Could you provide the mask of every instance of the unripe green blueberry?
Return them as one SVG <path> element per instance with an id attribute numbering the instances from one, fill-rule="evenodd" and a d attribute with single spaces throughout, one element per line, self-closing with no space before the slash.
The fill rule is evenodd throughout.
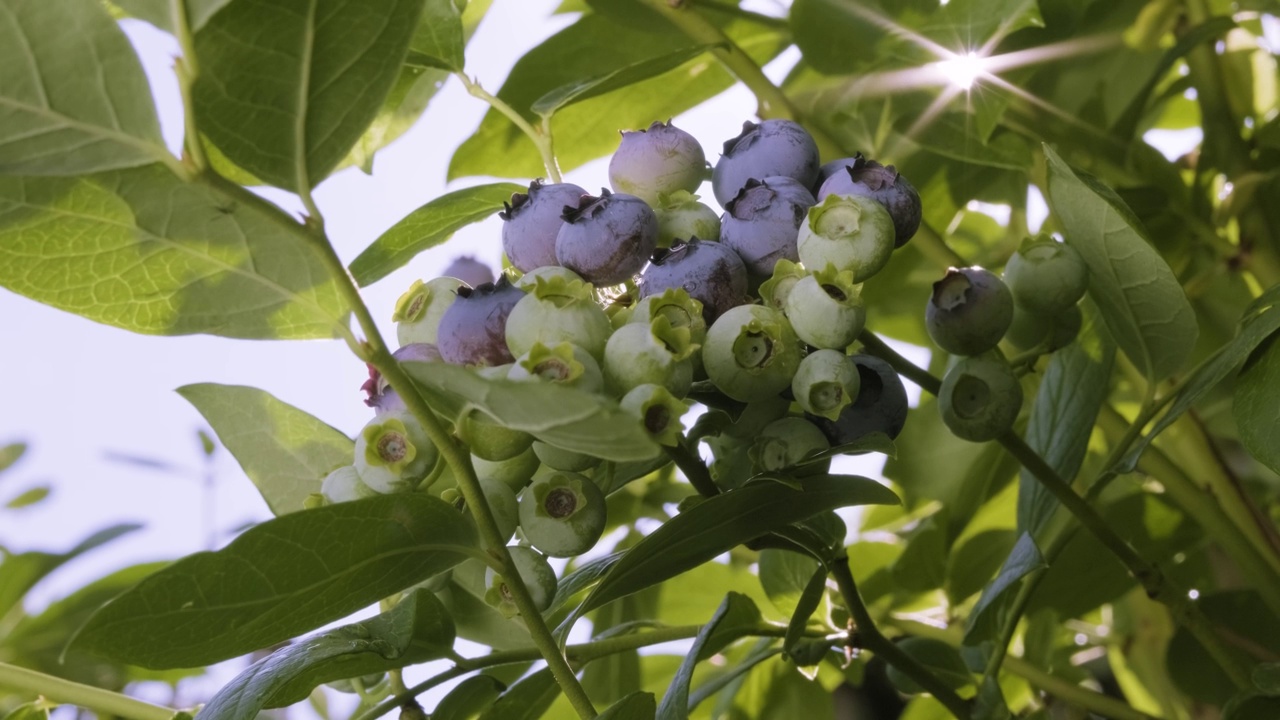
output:
<path id="1" fill-rule="evenodd" d="M 645 430 L 656 443 L 669 447 L 677 445 L 683 433 L 681 418 L 689 409 L 689 405 L 674 396 L 664 387 L 654 384 L 643 384 L 634 388 L 623 397 L 620 402 L 622 409 L 636 416 L 641 422 Z"/>
<path id="2" fill-rule="evenodd" d="M 777 263 L 770 279 L 761 284 L 758 292 L 763 304 L 776 310 L 785 312 L 785 307 L 787 298 L 798 281 L 808 275 L 803 265 L 782 258 Z"/>
<path id="3" fill-rule="evenodd" d="M 379 494 L 362 481 L 357 470 L 354 466 L 344 466 L 333 470 L 321 483 L 321 493 L 328 503 L 335 503 L 346 502 L 374 496 Z"/>
<path id="4" fill-rule="evenodd" d="M 938 397 L 938 404 L 943 421 L 956 437 L 975 442 L 983 442 L 995 439 L 1012 428 L 1021 408 L 1023 397 L 1021 384 L 1008 363 L 996 350 L 982 355 L 960 358 L 945 374 Z"/>
<path id="5" fill-rule="evenodd" d="M 479 483 L 487 504 L 493 516 L 504 541 L 509 540 L 514 534 L 519 522 L 518 500 L 515 493 L 505 484 L 497 480 L 485 477 L 479 477 Z"/>
<path id="6" fill-rule="evenodd" d="M 689 327 L 674 327 L 666 315 L 659 315 L 648 324 L 638 323 L 628 324 L 615 331 L 606 346 L 603 370 L 606 387 L 611 394 L 619 397 L 638 385 L 649 383 L 662 385 L 681 397 L 687 394 L 692 382 L 692 356 L 699 348 L 692 343 Z"/>
<path id="7" fill-rule="evenodd" d="M 1048 315 L 1043 315 L 1027 311 L 1015 304 L 1013 319 L 1004 338 L 1020 350 L 1029 350 L 1042 346 L 1046 352 L 1053 352 L 1070 344 L 1077 336 L 1082 326 L 1083 320 L 1081 311 L 1078 305 L 1071 305 L 1064 311 Z"/>
<path id="8" fill-rule="evenodd" d="M 866 311 L 861 298 L 860 287 L 853 284 L 853 274 L 849 271 L 838 271 L 831 265 L 825 269 L 799 280 L 787 297 L 785 308 L 787 317 L 799 338 L 813 347 L 843 350 L 854 341 L 865 325 Z"/>
<path id="9" fill-rule="evenodd" d="M 830 264 L 838 270 L 853 272 L 853 283 L 861 283 L 882 269 L 888 261 L 894 248 L 895 235 L 892 218 L 882 205 L 874 199 L 853 195 L 828 195 L 822 202 L 810 209 L 806 221 L 800 226 L 797 244 L 800 261 L 808 268 L 823 268 Z"/>
<path id="10" fill-rule="evenodd" d="M 951 354 L 971 356 L 980 354 L 995 347 L 1008 329 L 1012 321 L 1014 306 L 1011 294 L 999 277 L 981 267 L 974 266 L 965 268 L 950 268 L 942 279 L 933 285 L 933 291 L 926 308 L 926 328 L 930 336 L 939 347 Z"/>
<path id="11" fill-rule="evenodd" d="M 531 448 L 542 465 L 550 469 L 571 472 L 582 472 L 594 468 L 602 462 L 600 458 L 580 452 L 564 449 L 536 440 Z"/>
<path id="12" fill-rule="evenodd" d="M 397 337 L 401 346 L 417 343 L 436 343 L 441 318 L 454 301 L 457 289 L 467 285 L 454 277 L 438 277 L 424 284 L 421 280 L 415 280 L 407 291 L 401 295 L 396 304 L 393 319 L 397 324 Z"/>
<path id="13" fill-rule="evenodd" d="M 838 419 L 842 410 L 857 398 L 860 386 L 860 377 L 854 362 L 843 352 L 831 349 L 822 349 L 812 352 L 801 361 L 791 386 L 796 401 L 804 411 L 834 421 Z"/>
<path id="14" fill-rule="evenodd" d="M 736 489 L 755 473 L 749 452 L 752 444 L 750 439 L 740 438 L 728 435 L 705 437 L 704 441 L 712 451 L 713 460 L 708 467 L 713 480 L 722 488 L 726 490 Z"/>
<path id="15" fill-rule="evenodd" d="M 1078 251 L 1069 245 L 1049 239 L 1027 240 L 1009 259 L 1004 270 L 1004 279 L 1018 307 L 1030 312 L 1042 315 L 1054 315 L 1075 305 L 1084 296 L 1088 283 L 1088 267 Z"/>
<path id="16" fill-rule="evenodd" d="M 553 557 L 572 557 L 583 553 L 593 547 L 603 532 L 606 522 L 606 504 L 604 495 L 591 479 L 577 473 L 557 471 L 536 476 L 530 486 L 526 488 L 520 499 L 520 525 L 525 536 L 535 548 Z"/>
<path id="17" fill-rule="evenodd" d="M 657 316 L 666 316 L 673 328 L 689 328 L 691 344 L 701 346 L 705 341 L 707 326 L 703 313 L 703 306 L 701 302 L 691 297 L 684 288 L 670 288 L 661 293 L 642 298 L 633 306 L 626 323 L 650 324 Z"/>
<path id="18" fill-rule="evenodd" d="M 680 190 L 672 193 L 660 195 L 655 211 L 659 224 L 658 248 L 668 248 L 677 239 L 687 240 L 693 237 L 714 240 L 720 238 L 721 222 L 718 214 L 706 204 L 699 202 L 699 196 Z"/>
<path id="19" fill-rule="evenodd" d="M 502 461 L 515 457 L 529 448 L 534 438 L 528 433 L 499 425 L 490 417 L 479 410 L 472 410 L 458 420 L 455 432 L 467 445 L 471 453 L 491 461 Z"/>
<path id="20" fill-rule="evenodd" d="M 379 494 L 411 489 L 435 463 L 439 451 L 430 441 L 416 419 L 407 412 L 393 412 L 378 416 L 367 424 L 356 439 L 354 451 L 354 465 L 363 483 Z"/>
<path id="21" fill-rule="evenodd" d="M 478 476 L 490 478 L 506 485 L 513 491 L 517 493 L 524 488 L 539 468 L 541 463 L 531 447 L 518 455 L 503 461 L 489 461 L 474 455 L 471 458 L 473 466 Z"/>
<path id="22" fill-rule="evenodd" d="M 521 546 L 508 547 L 516 572 L 531 596 L 535 606 L 540 612 L 547 609 L 555 595 L 558 586 L 558 582 L 553 569 L 544 557 L 533 549 Z M 492 568 L 488 568 L 485 574 L 486 590 L 484 596 L 485 602 L 498 610 L 507 618 L 512 618 L 520 614 L 508 585 L 502 575 L 496 574 Z"/>
<path id="23" fill-rule="evenodd" d="M 526 292 L 533 292 L 539 279 L 546 281 L 558 278 L 567 283 L 576 281 L 586 283 L 584 279 L 572 270 L 556 265 L 547 265 L 530 270 L 511 282 L 514 286 Z M 588 282 L 588 287 L 592 287 Z"/>
<path id="24" fill-rule="evenodd" d="M 603 375 L 596 360 L 581 347 L 563 341 L 551 348 L 536 342 L 531 349 L 517 359 L 508 372 L 508 378 L 512 380 L 539 380 L 594 393 L 603 390 Z"/>
<path id="25" fill-rule="evenodd" d="M 831 446 L 822 431 L 813 424 L 802 418 L 786 417 L 769 424 L 753 442 L 749 454 L 755 468 L 764 472 L 779 471 L 794 465 L 810 455 L 827 449 Z M 814 468 L 805 468 L 819 473 L 824 472 L 829 466 L 829 462 L 815 464 Z"/>
<path id="26" fill-rule="evenodd" d="M 799 341 L 787 318 L 780 312 L 760 305 L 743 305 L 731 309 L 719 318 L 708 331 L 707 342 L 703 350 L 703 363 L 710 380 L 729 397 L 746 402 L 768 398 L 789 387 L 800 360 Z"/>
<path id="27" fill-rule="evenodd" d="M 582 348 L 596 358 L 600 358 L 612 330 L 610 322 L 603 309 L 596 303 L 592 287 L 585 282 L 554 277 L 537 279 L 532 290 L 518 301 L 512 309 L 505 326 L 506 343 L 513 356 L 518 357 L 529 352 L 537 342 L 549 346 L 568 341 Z"/>

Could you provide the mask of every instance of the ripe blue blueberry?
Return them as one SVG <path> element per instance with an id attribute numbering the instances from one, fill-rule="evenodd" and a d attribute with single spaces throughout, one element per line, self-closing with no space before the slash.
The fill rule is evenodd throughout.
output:
<path id="1" fill-rule="evenodd" d="M 641 199 L 635 196 L 602 189 L 600 197 L 583 196 L 575 207 L 566 207 L 562 216 L 564 220 L 556 240 L 556 257 L 559 264 L 572 270 L 594 285 L 601 286 L 617 284 L 629 279 L 640 271 L 657 245 L 658 222 L 653 210 Z"/>
<path id="2" fill-rule="evenodd" d="M 772 119 L 759 123 L 745 122 L 742 131 L 737 137 L 725 142 L 722 156 L 714 168 L 712 181 L 715 198 L 724 208 L 746 185 L 748 180 L 781 176 L 793 178 L 807 190 L 812 187 L 819 168 L 819 156 L 817 147 L 811 135 L 798 124 L 790 120 Z"/>
<path id="3" fill-rule="evenodd" d="M 1020 382 L 1007 361 L 996 351 L 959 359 L 944 376 L 938 398 L 938 406 L 944 423 L 957 437 L 974 442 L 983 442 L 995 439 L 1012 428 L 1022 406 L 1023 394 Z"/>
<path id="4" fill-rule="evenodd" d="M 841 271 L 852 271 L 855 284 L 863 282 L 878 272 L 887 264 L 893 251 L 894 229 L 889 213 L 874 199 L 850 195 L 828 195 L 822 202 L 809 210 L 806 221 L 800 226 L 797 241 L 797 253 L 806 267 L 817 269 L 830 265 Z"/>
<path id="5" fill-rule="evenodd" d="M 566 206 L 576 207 L 581 197 L 588 194 L 585 189 L 571 183 L 545 184 L 535 179 L 530 185 L 526 193 L 515 193 L 498 216 L 504 221 L 502 237 L 504 251 L 512 265 L 523 272 L 528 272 L 540 267 L 557 265 L 555 243 L 563 221 L 562 215 Z"/>
<path id="6" fill-rule="evenodd" d="M 1027 241 L 1008 259 L 1003 276 L 1017 306 L 1032 313 L 1050 315 L 1065 311 L 1079 301 L 1087 290 L 1088 268 L 1082 256 L 1070 245 L 1049 239 Z"/>
<path id="7" fill-rule="evenodd" d="M 445 312 L 440 321 L 437 346 L 443 359 L 451 364 L 489 366 L 502 365 L 514 360 L 506 341 L 506 321 L 513 308 L 526 294 L 510 284 L 504 274 L 496 284 L 485 284 L 472 289 L 460 287 L 454 301 Z"/>
<path id="8" fill-rule="evenodd" d="M 719 390 L 734 399 L 747 402 L 769 398 L 789 387 L 800 360 L 800 343 L 787 318 L 779 311 L 760 305 L 740 305 L 723 314 L 709 329 L 702 357 L 707 376 Z"/>
<path id="9" fill-rule="evenodd" d="M 873 160 L 864 159 L 860 154 L 842 171 L 834 172 L 820 187 L 817 197 L 819 201 L 832 194 L 870 197 L 880 202 L 892 217 L 895 234 L 895 247 L 900 247 L 912 238 L 917 231 L 922 218 L 922 209 L 919 195 L 915 188 L 890 165 L 885 166 Z"/>
<path id="10" fill-rule="evenodd" d="M 748 179 L 740 192 L 725 204 L 726 211 L 721 220 L 721 241 L 740 255 L 749 272 L 759 276 L 767 276 L 771 274 L 776 263 L 782 259 L 798 262 L 797 239 L 798 231 L 810 207 L 814 205 L 813 197 L 804 185 L 789 177 L 774 176 L 760 180 Z"/>
<path id="11" fill-rule="evenodd" d="M 476 259 L 472 256 L 461 256 L 454 259 L 442 272 L 442 276 L 456 278 L 470 286 L 475 287 L 487 283 L 493 283 L 495 279 L 492 269 L 486 264 Z"/>
<path id="12" fill-rule="evenodd" d="M 703 316 L 709 324 L 730 308 L 743 303 L 747 295 L 747 270 L 738 254 L 721 243 L 692 238 L 686 241 L 678 241 L 668 249 L 659 249 L 653 254 L 651 262 L 640 278 L 640 294 L 642 298 L 663 294 L 670 289 L 681 288 L 701 303 Z"/>
<path id="13" fill-rule="evenodd" d="M 710 207 L 700 202 L 698 196 L 682 190 L 673 193 L 660 195 L 655 211 L 659 222 L 659 233 L 658 246 L 662 248 L 669 247 L 676 239 L 689 239 L 695 237 L 714 240 L 719 238 L 721 225 L 719 215 Z"/>
<path id="14" fill-rule="evenodd" d="M 995 347 L 1009 328 L 1013 318 L 1014 304 L 1009 288 L 994 274 L 980 267 L 973 266 L 964 268 L 950 268 L 944 277 L 933 285 L 933 291 L 926 307 L 926 328 L 930 336 L 939 347 L 952 354 L 969 356 L 978 355 Z"/>
<path id="15" fill-rule="evenodd" d="M 843 409 L 835 422 L 814 414 L 807 415 L 826 435 L 833 446 L 846 445 L 874 432 L 881 432 L 894 439 L 901 431 L 907 418 L 908 406 L 905 388 L 899 376 L 888 363 L 874 356 L 863 354 L 857 354 L 850 357 L 856 368 L 859 376 L 859 390 L 854 402 Z"/>
<path id="16" fill-rule="evenodd" d="M 610 184 L 615 192 L 635 195 L 651 205 L 658 204 L 659 195 L 678 191 L 693 192 L 701 184 L 708 166 L 702 147 L 692 135 L 670 124 L 656 121 L 647 130 L 623 131 L 621 143 L 613 155 L 609 165 Z"/>
<path id="17" fill-rule="evenodd" d="M 361 387 L 368 395 L 365 404 L 374 408 L 379 415 L 386 413 L 406 410 L 404 403 L 396 392 L 373 366 L 369 365 L 369 380 Z M 393 353 L 393 358 L 398 362 L 441 362 L 442 358 L 437 347 L 433 344 L 425 343 L 414 343 L 402 346 Z"/>

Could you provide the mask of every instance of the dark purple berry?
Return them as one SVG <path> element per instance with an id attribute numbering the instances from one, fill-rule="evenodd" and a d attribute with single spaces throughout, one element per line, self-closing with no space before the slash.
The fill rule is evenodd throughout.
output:
<path id="1" fill-rule="evenodd" d="M 797 239 L 799 230 L 815 200 L 803 184 L 787 176 L 775 176 L 760 180 L 750 179 L 739 193 L 725 205 L 726 211 L 721 220 L 721 241 L 740 255 L 749 272 L 759 276 L 770 276 L 777 261 L 783 258 L 798 263 Z"/>
<path id="2" fill-rule="evenodd" d="M 539 267 L 557 265 L 555 250 L 556 239 L 563 221 L 562 214 L 566 206 L 576 206 L 581 196 L 589 194 L 585 189 L 571 183 L 547 184 L 534 180 L 526 193 L 515 193 L 499 215 L 504 221 L 502 236 L 504 251 L 513 266 L 525 273 Z"/>
<path id="3" fill-rule="evenodd" d="M 633 194 L 651 205 L 658 205 L 659 195 L 681 191 L 694 192 L 702 182 L 707 166 L 706 158 L 702 148 L 693 136 L 671 124 L 657 121 L 646 130 L 622 132 L 622 140 L 609 165 L 610 183 L 616 192 Z"/>
<path id="4" fill-rule="evenodd" d="M 574 271 L 595 286 L 613 285 L 629 279 L 640 271 L 657 245 L 658 221 L 654 211 L 641 199 L 635 196 L 602 189 L 600 197 L 583 196 L 576 206 L 564 208 L 564 222 L 556 240 L 556 257 L 559 264 Z"/>
<path id="5" fill-rule="evenodd" d="M 856 157 L 847 157 L 831 161 L 823 164 L 820 168 L 816 179 L 812 186 L 812 191 L 816 198 L 819 194 L 820 189 L 827 179 L 838 172 L 855 163 L 857 159 Z"/>
<path id="6" fill-rule="evenodd" d="M 507 318 L 516 304 L 526 293 L 508 283 L 505 274 L 494 284 L 485 284 L 470 289 L 463 287 L 458 289 L 456 298 L 442 317 L 439 329 L 438 348 L 441 356 L 446 362 L 463 365 L 495 366 L 515 361 L 504 338 Z"/>
<path id="7" fill-rule="evenodd" d="M 473 287 L 488 283 L 493 283 L 495 279 L 491 268 L 486 264 L 477 260 L 472 256 L 461 256 L 453 260 L 445 269 L 441 275 L 458 279 Z"/>
<path id="8" fill-rule="evenodd" d="M 640 289 L 641 298 L 659 294 L 670 288 L 684 288 L 689 295 L 702 303 L 704 318 L 709 325 L 724 312 L 746 300 L 747 288 L 747 269 L 736 252 L 720 243 L 701 240 L 695 237 L 687 241 L 677 240 L 670 249 L 660 249 L 655 252 L 649 265 L 641 276 Z"/>
<path id="9" fill-rule="evenodd" d="M 934 284 L 926 309 L 926 328 L 930 336 L 939 347 L 951 354 L 967 356 L 975 356 L 995 347 L 1009 328 L 1013 320 L 1014 304 L 1010 291 L 999 277 L 981 267 L 974 266 L 965 268 L 950 268 L 942 279 Z"/>
<path id="10" fill-rule="evenodd" d="M 368 365 L 369 378 L 361 389 L 368 394 L 364 404 L 374 408 L 378 415 L 406 410 L 406 406 L 398 394 L 372 365 Z M 443 360 L 436 345 L 428 343 L 412 343 L 401 347 L 393 353 L 393 358 L 399 362 L 439 362 Z"/>
<path id="11" fill-rule="evenodd" d="M 885 166 L 873 160 L 867 160 L 859 154 L 845 168 L 845 172 L 834 172 L 820 187 L 817 196 L 819 203 L 829 194 L 865 196 L 875 199 L 888 210 L 895 228 L 895 247 L 900 247 L 912 238 L 918 229 L 922 216 L 921 202 L 918 192 L 907 180 L 898 173 L 893 165 Z"/>
<path id="12" fill-rule="evenodd" d="M 818 415 L 806 413 L 806 417 L 821 429 L 834 446 L 844 445 L 855 441 L 873 432 L 881 432 L 894 439 L 901 431 L 907 418 L 908 406 L 905 388 L 899 376 L 887 362 L 877 357 L 865 354 L 856 354 L 851 357 L 859 376 L 858 393 L 852 404 L 845 407 L 834 422 Z"/>
<path id="13" fill-rule="evenodd" d="M 740 135 L 724 143 L 724 151 L 713 172 L 713 191 L 718 202 L 725 207 L 752 178 L 767 178 L 775 176 L 786 176 L 797 180 L 806 190 L 812 186 L 819 170 L 819 156 L 816 144 L 808 132 L 798 124 L 789 120 L 771 119 L 759 123 L 745 122 Z"/>

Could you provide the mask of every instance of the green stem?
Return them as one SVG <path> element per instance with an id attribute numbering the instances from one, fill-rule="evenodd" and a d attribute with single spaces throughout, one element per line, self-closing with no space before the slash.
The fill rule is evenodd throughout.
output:
<path id="1" fill-rule="evenodd" d="M 847 556 L 826 563 L 828 570 L 834 577 L 847 606 L 856 624 L 856 638 L 859 646 L 864 647 L 884 659 L 887 663 L 911 678 L 932 695 L 958 720 L 968 720 L 971 716 L 969 704 L 959 696 L 935 674 L 918 662 L 880 632 L 861 598 L 851 572 Z"/>
<path id="2" fill-rule="evenodd" d="M 1114 720 L 1159 720 L 1159 718 L 1144 713 L 1115 698 L 1090 690 L 1048 673 L 1017 657 L 1009 657 L 1006 662 L 1006 670 L 1026 680 L 1032 685 L 1073 705 Z M 961 634 L 950 628 L 942 628 L 902 618 L 890 618 L 886 623 L 907 634 L 941 641 L 959 649 L 962 644 Z"/>
<path id="3" fill-rule="evenodd" d="M 454 75 L 459 78 L 471 96 L 482 100 L 510 120 L 533 142 L 541 157 L 549 179 L 554 183 L 559 183 L 563 180 L 553 151 L 552 138 L 549 129 L 549 121 L 544 122 L 545 133 L 534 127 L 516 110 L 496 96 L 491 94 L 464 73 L 458 72 Z"/>
<path id="4" fill-rule="evenodd" d="M 0 663 L 0 686 L 25 693 L 34 693 L 56 703 L 73 705 L 93 711 L 103 716 L 114 716 L 136 720 L 172 720 L 179 711 L 145 702 L 119 693 L 86 685 L 5 663 Z"/>
<path id="5" fill-rule="evenodd" d="M 858 339 L 869 353 L 887 362 L 896 372 L 912 381 L 929 393 L 936 396 L 941 391 L 941 381 L 927 371 L 915 365 L 899 354 L 870 330 L 864 330 L 859 334 Z"/>
<path id="6" fill-rule="evenodd" d="M 198 173 L 207 169 L 209 165 L 197 126 L 192 92 L 192 88 L 198 76 L 199 68 L 185 0 L 170 0 L 170 11 L 174 25 L 173 29 L 183 55 L 175 61 L 175 70 L 179 83 L 180 94 L 183 105 L 185 130 L 184 147 L 187 159 Z"/>
<path id="7" fill-rule="evenodd" d="M 468 454 L 456 443 L 418 391 L 415 384 L 391 354 L 354 280 L 344 266 L 320 225 L 300 225 L 292 221 L 276 206 L 217 176 L 206 174 L 209 182 L 230 192 L 239 191 L 238 197 L 270 214 L 283 217 L 286 225 L 303 238 L 314 248 L 334 278 L 366 339 L 353 347 L 360 359 L 373 365 L 396 391 L 412 415 L 418 420 L 429 440 L 437 447 L 455 476 L 460 491 L 478 526 L 485 548 L 503 569 L 515 567 L 505 541 L 486 501 Z M 597 713 L 517 572 L 503 572 L 514 601 L 533 640 L 571 704 L 582 718 L 593 718 Z"/>
<path id="8" fill-rule="evenodd" d="M 696 490 L 704 497 L 710 497 L 720 493 L 719 487 L 715 484 L 706 465 L 687 445 L 687 441 L 682 437 L 676 446 L 664 447 L 666 453 L 683 473 Z"/>

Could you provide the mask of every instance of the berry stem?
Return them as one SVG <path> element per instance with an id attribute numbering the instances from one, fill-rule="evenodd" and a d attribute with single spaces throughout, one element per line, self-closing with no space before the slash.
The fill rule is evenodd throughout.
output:
<path id="1" fill-rule="evenodd" d="M 5 663 L 0 663 L 0 686 L 27 693 L 34 693 L 53 702 L 67 704 L 90 710 L 105 716 L 116 716 L 133 720 L 173 720 L 181 711 L 156 705 L 115 692 L 75 682 Z"/>
<path id="2" fill-rule="evenodd" d="M 336 253 L 321 224 L 310 223 L 303 225 L 295 222 L 277 206 L 211 172 L 201 175 L 213 186 L 282 220 L 282 225 L 306 240 L 317 252 L 337 284 L 366 339 L 352 344 L 358 358 L 375 367 L 402 398 L 408 410 L 421 424 L 430 441 L 437 447 L 455 476 L 462 495 L 476 522 L 486 551 L 506 570 L 515 567 L 504 538 L 486 501 L 469 455 L 452 438 L 388 348 L 354 280 Z M 528 589 L 517 572 L 504 572 L 514 600 L 535 645 L 575 710 L 584 719 L 594 718 L 597 713 L 536 606 Z"/>
<path id="3" fill-rule="evenodd" d="M 541 157 L 549 179 L 553 184 L 562 182 L 561 172 L 554 154 L 552 136 L 550 130 L 550 118 L 544 118 L 542 122 L 543 131 L 536 128 L 517 111 L 501 99 L 485 90 L 482 86 L 462 72 L 454 73 L 472 96 L 482 100 L 510 120 L 533 142 Z"/>
<path id="4" fill-rule="evenodd" d="M 175 59 L 174 71 L 177 76 L 183 108 L 185 133 L 184 144 L 185 159 L 197 173 L 205 170 L 209 165 L 197 126 L 192 90 L 199 72 L 193 34 L 190 27 L 186 3 L 184 0 L 170 0 L 170 12 L 173 24 L 173 32 L 179 43 L 182 55 Z"/>
<path id="5" fill-rule="evenodd" d="M 663 447 L 666 453 L 694 487 L 702 496 L 709 497 L 719 494 L 720 490 L 712 478 L 706 465 L 688 445 L 686 439 L 682 438 L 675 446 Z"/>
<path id="6" fill-rule="evenodd" d="M 1151 597 L 1167 607 L 1177 622 L 1188 629 L 1239 688 L 1250 687 L 1249 674 L 1227 649 L 1197 605 L 1190 601 L 1186 590 L 1173 582 L 1156 566 L 1141 558 L 1127 542 L 1116 533 L 1100 514 L 1045 462 L 1043 458 L 1014 433 L 1008 432 L 996 440 L 1014 457 L 1087 529 L 1114 554 Z M 868 351 L 889 363 L 896 371 L 910 379 L 935 396 L 942 385 L 940 380 L 900 355 L 872 333 L 864 330 L 859 337 Z"/>

